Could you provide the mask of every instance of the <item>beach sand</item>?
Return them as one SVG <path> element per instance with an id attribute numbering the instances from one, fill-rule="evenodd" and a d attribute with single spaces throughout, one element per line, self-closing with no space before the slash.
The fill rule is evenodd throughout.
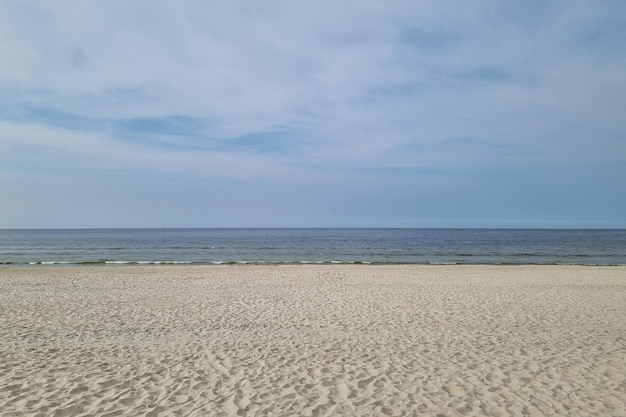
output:
<path id="1" fill-rule="evenodd" d="M 372 265 L 232 266 L 128 266 L 0 268 L 0 416 L 385 416 L 626 416 L 626 267 L 526 266 L 379 266 Z"/>

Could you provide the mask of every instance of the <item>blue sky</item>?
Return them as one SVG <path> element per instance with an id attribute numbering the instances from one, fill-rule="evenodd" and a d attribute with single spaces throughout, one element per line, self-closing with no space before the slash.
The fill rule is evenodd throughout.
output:
<path id="1" fill-rule="evenodd" d="M 164 0 L 58 1 L 8 0 L 0 4 L 0 228 L 89 227 L 626 227 L 626 3 L 622 1 L 367 1 L 226 1 Z"/>

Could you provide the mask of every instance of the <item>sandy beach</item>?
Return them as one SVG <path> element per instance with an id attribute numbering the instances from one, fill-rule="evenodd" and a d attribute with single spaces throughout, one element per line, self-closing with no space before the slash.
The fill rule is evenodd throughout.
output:
<path id="1" fill-rule="evenodd" d="M 384 266 L 367 265 L 229 266 L 129 266 L 0 268 L 0 416 L 441 416 L 626 416 L 626 267 L 534 266 Z"/>

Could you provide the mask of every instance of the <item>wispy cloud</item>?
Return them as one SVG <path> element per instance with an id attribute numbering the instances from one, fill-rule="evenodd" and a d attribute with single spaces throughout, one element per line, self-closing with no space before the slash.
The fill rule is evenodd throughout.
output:
<path id="1" fill-rule="evenodd" d="M 0 2 L 0 185 L 13 187 L 12 201 L 0 211 L 8 219 L 31 202 L 20 190 L 27 174 L 67 181 L 107 181 L 114 172 L 123 172 L 126 180 L 150 189 L 158 183 L 203 183 L 240 189 L 244 196 L 235 203 L 253 205 L 252 196 L 271 195 L 274 202 L 255 217 L 259 224 L 306 223 L 316 210 L 307 211 L 291 200 L 309 201 L 324 216 L 317 223 L 360 225 L 411 223 L 411 217 L 440 224 L 477 215 L 490 200 L 499 208 L 492 215 L 513 222 L 522 215 L 523 202 L 513 208 L 496 203 L 490 189 L 512 194 L 518 190 L 520 202 L 547 197 L 545 210 L 533 212 L 538 224 L 568 212 L 574 198 L 546 196 L 549 190 L 566 189 L 591 194 L 604 208 L 589 208 L 575 218 L 612 220 L 616 225 L 625 225 L 626 197 L 618 198 L 626 172 L 626 122 L 622 114 L 626 104 L 625 6 L 622 1 L 476 2 L 393 2 L 361 1 L 297 3 L 284 1 L 234 1 L 69 2 Z M 126 219 L 138 218 L 154 206 L 146 195 L 133 198 L 131 192 L 122 193 L 135 207 Z M 0 221 L 0 228 L 30 224 L 22 215 L 20 222 Z M 357 205 L 372 207 L 363 216 L 349 214 Z M 153 220 L 166 224 L 177 215 L 159 214 Z M 200 225 L 213 225 L 198 214 L 188 222 Z M 602 191 L 588 181 L 590 175 L 603 184 Z M 475 190 L 475 201 L 467 203 L 467 189 Z M 228 215 L 227 203 L 222 211 L 214 213 L 215 219 Z M 435 205 L 423 204 L 430 197 L 442 203 Z M 274 217 L 273 211 L 293 213 Z M 73 210 L 81 211 L 78 196 Z M 333 199 L 355 203 L 332 204 Z M 463 212 L 468 204 L 477 208 Z M 111 198 L 110 205 L 123 204 Z"/>

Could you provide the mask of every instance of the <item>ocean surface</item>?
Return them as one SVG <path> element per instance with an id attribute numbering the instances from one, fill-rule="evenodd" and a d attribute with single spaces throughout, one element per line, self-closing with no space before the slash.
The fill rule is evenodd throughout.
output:
<path id="1" fill-rule="evenodd" d="M 302 263 L 424 264 L 563 264 L 586 265 L 626 265 L 626 230 L 500 229 L 76 229 L 14 230 L 0 230 L 0 265 L 119 264 L 153 264 Z"/>

